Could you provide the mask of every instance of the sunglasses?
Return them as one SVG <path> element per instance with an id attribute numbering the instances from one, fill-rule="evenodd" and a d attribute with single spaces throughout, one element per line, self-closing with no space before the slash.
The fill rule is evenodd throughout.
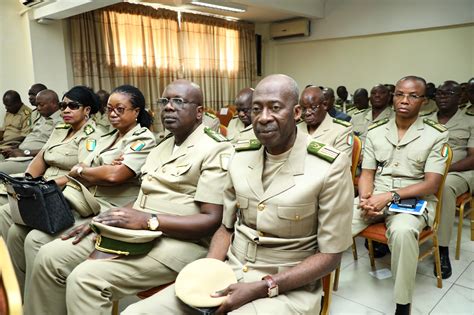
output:
<path id="1" fill-rule="evenodd" d="M 57 103 L 59 104 L 59 107 L 61 111 L 67 110 L 65 109 L 68 107 L 72 110 L 77 110 L 83 105 L 78 102 L 73 101 L 71 102 L 63 102 L 65 101 Z"/>

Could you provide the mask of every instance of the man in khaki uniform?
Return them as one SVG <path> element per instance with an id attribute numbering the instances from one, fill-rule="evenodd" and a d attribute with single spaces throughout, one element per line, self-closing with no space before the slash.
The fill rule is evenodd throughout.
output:
<path id="1" fill-rule="evenodd" d="M 351 222 L 352 184 L 346 155 L 333 148 L 312 140 L 307 134 L 297 131 L 295 124 L 301 112 L 298 102 L 298 89 L 295 81 L 284 75 L 272 75 L 263 79 L 256 87 L 253 98 L 252 122 L 257 138 L 237 147 L 230 165 L 224 197 L 224 215 L 222 225 L 213 237 L 208 257 L 223 260 L 228 259 L 228 264 L 232 267 L 239 282 L 221 290 L 216 296 L 228 296 L 216 313 L 247 314 L 319 314 L 322 288 L 319 279 L 336 268 L 340 261 L 341 253 L 351 245 L 351 238 L 347 232 Z M 174 285 L 159 293 L 126 309 L 124 314 L 190 314 L 189 309 L 174 296 Z M 269 290 L 269 282 L 273 288 Z"/>
<path id="2" fill-rule="evenodd" d="M 390 97 L 390 93 L 387 87 L 381 84 L 378 84 L 371 89 L 369 98 L 371 105 L 371 109 L 361 110 L 357 111 L 353 114 L 351 122 L 353 126 L 354 134 L 359 137 L 363 146 L 367 135 L 368 127 L 373 124 L 377 122 L 386 118 L 391 118 L 393 114 L 393 110 L 388 106 Z"/>
<path id="3" fill-rule="evenodd" d="M 223 137 L 202 125 L 203 111 L 203 95 L 198 85 L 185 80 L 177 80 L 166 87 L 161 100 L 163 125 L 173 133 L 155 148 L 149 155 L 142 169 L 142 185 L 137 199 L 133 205 L 112 209 L 96 217 L 95 221 L 108 225 L 134 230 L 151 230 L 164 232 L 149 253 L 145 255 L 96 260 L 87 259 L 94 249 L 93 241 L 95 234 L 89 234 L 86 239 L 80 240 L 91 231 L 87 228 L 73 231 L 69 236 L 77 235 L 76 239 L 56 240 L 42 247 L 36 257 L 30 288 L 25 300 L 25 314 L 76 314 L 111 313 L 112 301 L 158 285 L 173 281 L 180 270 L 189 262 L 205 256 L 210 236 L 218 227 L 222 217 L 223 192 L 227 165 L 233 147 Z"/>
<path id="4" fill-rule="evenodd" d="M 345 112 L 350 116 L 353 116 L 354 113 L 358 111 L 367 109 L 369 106 L 369 99 L 367 90 L 364 88 L 359 88 L 354 92 L 353 101 L 353 105 L 355 105 Z"/>
<path id="5" fill-rule="evenodd" d="M 227 138 L 235 142 L 239 140 L 242 130 L 251 125 L 250 110 L 251 112 L 253 89 L 251 88 L 244 88 L 238 93 L 234 103 L 235 103 L 237 114 L 231 119 L 227 128 Z"/>
<path id="6" fill-rule="evenodd" d="M 30 115 L 30 120 L 29 122 L 30 126 L 34 126 L 35 124 L 42 116 L 37 108 L 36 97 L 39 92 L 47 89 L 46 85 L 39 83 L 37 83 L 32 85 L 28 91 L 28 95 L 30 104 L 34 107 Z"/>
<path id="7" fill-rule="evenodd" d="M 322 90 L 317 87 L 312 86 L 305 89 L 302 93 L 299 103 L 302 108 L 303 121 L 299 122 L 297 126 L 300 131 L 309 134 L 315 140 L 331 146 L 346 154 L 350 159 L 352 155 L 353 134 L 351 123 L 331 117 L 327 112 L 328 108 L 328 103 L 322 94 Z"/>
<path id="8" fill-rule="evenodd" d="M 401 79 L 397 82 L 394 98 L 395 118 L 380 120 L 370 127 L 367 136 L 361 174 L 358 185 L 359 197 L 355 199 L 352 233 L 354 237 L 372 223 L 386 220 L 388 243 L 392 253 L 391 260 L 391 269 L 395 279 L 394 290 L 394 299 L 397 304 L 396 314 L 409 314 L 415 282 L 419 251 L 418 238 L 420 232 L 428 225 L 432 225 L 435 214 L 436 202 L 435 194 L 441 182 L 446 162 L 446 145 L 448 138 L 448 131 L 441 125 L 418 116 L 419 111 L 425 100 L 424 96 L 426 83 L 422 78 L 410 76 Z M 426 211 L 421 215 L 390 212 L 387 208 L 388 203 L 416 197 L 427 201 Z"/>
<path id="9" fill-rule="evenodd" d="M 436 100 L 439 110 L 438 112 L 433 114 L 429 118 L 443 125 L 448 129 L 449 135 L 448 143 L 453 151 L 453 158 L 445 184 L 443 194 L 440 224 L 438 232 L 439 240 L 439 246 L 441 261 L 441 268 L 443 279 L 449 278 L 452 273 L 449 257 L 449 245 L 451 238 L 455 217 L 456 207 L 456 198 L 467 191 L 472 191 L 474 187 L 474 115 L 470 115 L 458 108 L 461 91 L 460 85 L 454 81 L 445 81 L 438 89 L 436 95 Z"/>
<path id="10" fill-rule="evenodd" d="M 436 104 L 435 99 L 436 88 L 434 84 L 434 83 L 429 82 L 431 83 L 427 83 L 426 97 L 426 101 L 422 106 L 420 110 L 419 115 L 421 117 L 426 117 L 431 115 L 436 112 L 438 108 Z"/>
<path id="11" fill-rule="evenodd" d="M 27 135 L 18 148 L 5 149 L 2 154 L 7 157 L 6 161 L 0 163 L 0 171 L 4 172 L 8 174 L 23 173 L 35 155 L 39 152 L 50 136 L 53 130 L 54 126 L 62 121 L 58 105 L 58 96 L 53 90 L 43 90 L 38 93 L 36 102 L 37 110 L 41 116 L 34 124 L 31 132 Z"/>
<path id="12" fill-rule="evenodd" d="M 29 121 L 31 109 L 22 103 L 20 96 L 16 91 L 8 90 L 3 96 L 3 102 L 7 112 L 4 121 L 4 126 L 0 144 L 0 150 L 12 147 L 18 146 L 30 131 L 31 130 Z"/>
<path id="13" fill-rule="evenodd" d="M 215 115 L 208 112 L 205 112 L 202 119 L 203 124 L 208 127 L 212 130 L 218 133 L 220 133 L 220 122 L 218 118 Z"/>

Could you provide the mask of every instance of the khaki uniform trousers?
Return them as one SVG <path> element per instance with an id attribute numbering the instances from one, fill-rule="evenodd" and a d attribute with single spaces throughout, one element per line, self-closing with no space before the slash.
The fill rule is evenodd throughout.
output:
<path id="1" fill-rule="evenodd" d="M 464 178 L 456 174 L 448 174 L 444 187 L 443 191 L 442 204 L 440 223 L 438 231 L 439 242 L 439 246 L 448 247 L 450 242 L 455 219 L 456 203 L 456 198 L 469 190 L 468 184 Z"/>
<path id="2" fill-rule="evenodd" d="M 31 161 L 32 160 L 22 161 L 13 161 L 5 160 L 0 163 L 0 171 L 10 175 L 11 174 L 24 173 L 26 170 Z"/>
<path id="3" fill-rule="evenodd" d="M 174 281 L 178 273 L 148 255 L 127 257 L 122 257 L 118 259 L 91 260 L 87 259 L 94 248 L 93 238 L 94 234 L 92 233 L 74 246 L 71 239 L 65 241 L 58 239 L 43 246 L 36 257 L 29 286 L 30 290 L 25 293 L 24 315 L 62 315 L 66 313 L 70 315 L 81 314 L 110 314 L 112 309 L 112 302 L 125 296 L 132 295 L 149 288 Z M 42 288 L 49 288 L 43 291 Z"/>
<path id="4" fill-rule="evenodd" d="M 412 297 L 415 285 L 415 280 L 419 254 L 419 249 L 418 238 L 420 233 L 427 225 L 424 215 L 417 216 L 403 213 L 395 214 L 390 214 L 373 221 L 364 220 L 361 216 L 361 211 L 357 207 L 360 199 L 356 198 L 354 202 L 354 212 L 352 224 L 352 235 L 355 236 L 371 224 L 385 221 L 387 228 L 386 236 L 391 253 L 391 270 L 395 281 L 394 286 L 394 301 L 398 304 L 407 304 L 412 302 Z M 434 207 L 430 207 L 429 215 L 429 222 L 433 222 L 434 216 Z"/>
<path id="5" fill-rule="evenodd" d="M 13 222 L 10 212 L 10 205 L 9 207 L 8 199 L 6 195 L 0 195 L 0 236 L 2 236 L 5 241 L 7 241 L 8 231 Z"/>

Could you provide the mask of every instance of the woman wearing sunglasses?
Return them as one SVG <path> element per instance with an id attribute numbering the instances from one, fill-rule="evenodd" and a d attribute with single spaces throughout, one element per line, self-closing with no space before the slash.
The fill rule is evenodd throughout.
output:
<path id="1" fill-rule="evenodd" d="M 103 210 L 126 205 L 135 200 L 140 188 L 139 174 L 149 152 L 156 146 L 155 137 L 148 128 L 152 124 L 152 119 L 145 108 L 145 99 L 140 90 L 130 85 L 122 85 L 113 90 L 108 100 L 107 111 L 108 118 L 114 130 L 100 137 L 97 142 L 94 150 L 83 160 L 72 167 L 68 174 L 68 181 L 63 192 L 71 207 L 75 212 L 76 223 L 73 229 L 67 232 L 67 235 L 76 236 L 89 227 L 88 223 L 91 217 Z M 29 280 L 32 275 L 34 259 L 40 247 L 58 237 L 60 235 L 49 235 L 37 230 L 32 230 L 26 235 L 16 226 L 11 226 L 9 234 L 15 233 L 15 248 L 11 249 L 16 253 L 11 256 L 17 271 L 27 275 L 25 287 L 28 291 Z M 29 296 L 26 290 L 24 295 Z"/>

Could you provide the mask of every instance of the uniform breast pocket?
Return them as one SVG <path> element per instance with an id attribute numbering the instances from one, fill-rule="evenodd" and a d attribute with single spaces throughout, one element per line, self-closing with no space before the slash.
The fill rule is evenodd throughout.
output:
<path id="1" fill-rule="evenodd" d="M 179 176 L 183 176 L 185 174 L 191 169 L 192 165 L 192 164 L 188 163 L 190 164 L 186 164 L 176 165 L 173 170 L 172 169 L 171 175 L 179 177 Z"/>
<path id="2" fill-rule="evenodd" d="M 408 163 L 408 167 L 413 175 L 417 175 L 419 173 L 424 173 L 424 168 L 430 152 L 430 150 L 413 150 L 408 153 L 407 157 Z"/>
<path id="3" fill-rule="evenodd" d="M 316 213 L 315 204 L 311 202 L 310 204 L 306 204 L 286 206 L 279 205 L 277 208 L 277 215 L 283 224 L 282 225 L 279 235 L 282 237 L 302 237 L 311 235 L 316 232 L 316 221 L 315 217 Z"/>
<path id="4" fill-rule="evenodd" d="M 237 215 L 239 220 L 243 222 L 247 225 L 254 226 L 256 225 L 256 211 L 251 211 L 249 205 L 249 199 L 243 196 L 238 195 L 236 196 L 237 200 L 237 205 L 236 203 L 237 211 Z"/>

